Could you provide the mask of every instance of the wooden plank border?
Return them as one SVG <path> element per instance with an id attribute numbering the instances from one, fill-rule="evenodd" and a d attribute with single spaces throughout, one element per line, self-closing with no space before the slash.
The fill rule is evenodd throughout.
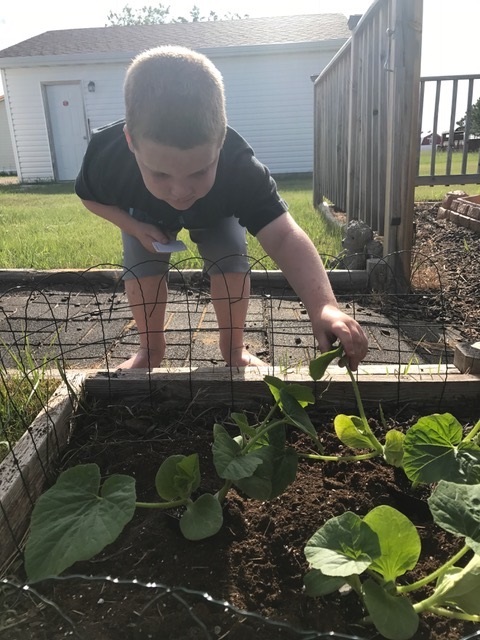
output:
<path id="1" fill-rule="evenodd" d="M 287 382 L 295 382 L 311 386 L 325 408 L 340 408 L 345 411 L 356 407 L 352 384 L 344 369 L 330 366 L 327 378 L 319 382 L 312 382 L 306 367 L 285 373 L 278 368 L 261 367 L 235 371 L 199 368 L 155 369 L 150 372 L 130 371 L 98 371 L 85 377 L 85 392 L 95 398 L 117 400 L 128 403 L 129 399 L 154 398 L 155 403 L 175 399 L 188 402 L 194 399 L 199 405 L 216 406 L 228 405 L 238 410 L 271 397 L 263 379 L 266 374 L 275 375 Z M 372 407 L 406 404 L 419 407 L 423 411 L 453 410 L 461 404 L 480 403 L 480 376 L 463 374 L 451 365 L 437 365 L 393 366 L 367 365 L 360 368 L 357 376 L 361 397 L 366 407 Z"/>
<path id="2" fill-rule="evenodd" d="M 67 373 L 67 381 L 60 385 L 49 400 L 46 408 L 42 410 L 13 449 L 2 462 L 0 468 L 0 574 L 4 572 L 19 551 L 19 544 L 28 529 L 30 515 L 36 500 L 44 489 L 48 478 L 52 474 L 55 464 L 68 442 L 70 434 L 70 419 L 76 406 L 76 401 L 83 393 L 84 373 Z"/>

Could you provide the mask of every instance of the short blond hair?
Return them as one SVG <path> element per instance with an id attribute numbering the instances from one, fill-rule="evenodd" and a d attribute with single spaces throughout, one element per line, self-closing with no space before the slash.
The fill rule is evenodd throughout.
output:
<path id="1" fill-rule="evenodd" d="M 134 146 L 142 137 L 162 144 L 185 150 L 204 144 L 215 144 L 222 145 L 226 134 L 226 115 L 223 79 L 219 71 L 211 61 L 204 55 L 184 47 L 164 46 L 148 50 L 135 57 L 127 71 L 124 88 L 127 127 Z"/>

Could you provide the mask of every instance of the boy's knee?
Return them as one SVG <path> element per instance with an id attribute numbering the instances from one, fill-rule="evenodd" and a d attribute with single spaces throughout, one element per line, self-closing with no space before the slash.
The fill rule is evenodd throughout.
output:
<path id="1" fill-rule="evenodd" d="M 247 253 L 246 231 L 233 216 L 221 220 L 212 228 L 199 229 L 190 231 L 190 238 L 197 244 L 199 252 L 204 262 L 204 270 L 208 275 L 234 273 L 246 273 L 251 269 Z"/>

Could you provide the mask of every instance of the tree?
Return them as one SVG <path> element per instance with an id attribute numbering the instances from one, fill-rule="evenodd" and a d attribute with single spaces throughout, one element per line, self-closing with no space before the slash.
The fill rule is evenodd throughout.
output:
<path id="1" fill-rule="evenodd" d="M 170 6 L 166 7 L 161 4 L 155 7 L 151 6 L 145 6 L 140 9 L 133 10 L 128 4 L 125 5 L 120 13 L 109 12 L 106 19 L 110 22 L 106 26 L 118 25 L 121 26 L 138 25 L 161 24 L 171 20 L 167 20 L 170 10 Z"/>
<path id="2" fill-rule="evenodd" d="M 190 11 L 189 18 L 181 16 L 174 18 L 170 16 L 170 7 L 160 3 L 155 6 L 150 5 L 137 9 L 133 9 L 128 4 L 124 6 L 121 12 L 117 13 L 110 11 L 106 19 L 110 22 L 105 26 L 123 26 L 140 25 L 161 24 L 169 22 L 180 23 L 206 21 L 214 21 L 222 19 L 238 19 L 247 18 L 248 14 L 241 15 L 237 13 L 228 12 L 220 18 L 213 10 L 206 16 L 201 15 L 200 7 L 194 5 Z"/>
<path id="3" fill-rule="evenodd" d="M 469 108 L 470 114 L 470 135 L 480 136 L 480 98 Z M 456 124 L 463 129 L 465 128 L 467 113 L 468 115 L 468 109 L 465 116 L 460 119 Z"/>

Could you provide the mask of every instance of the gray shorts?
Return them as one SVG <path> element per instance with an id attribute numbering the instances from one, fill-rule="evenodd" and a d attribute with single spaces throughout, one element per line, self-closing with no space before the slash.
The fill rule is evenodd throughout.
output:
<path id="1" fill-rule="evenodd" d="M 214 227 L 189 230 L 190 238 L 197 246 L 204 265 L 204 269 L 209 275 L 223 273 L 247 273 L 250 268 L 247 252 L 246 231 L 239 223 L 237 218 L 233 217 L 221 219 Z M 183 269 L 182 264 L 177 260 L 171 258 L 171 254 L 157 254 L 147 251 L 139 241 L 134 237 L 122 231 L 123 249 L 124 280 L 167 274 L 170 269 Z"/>

